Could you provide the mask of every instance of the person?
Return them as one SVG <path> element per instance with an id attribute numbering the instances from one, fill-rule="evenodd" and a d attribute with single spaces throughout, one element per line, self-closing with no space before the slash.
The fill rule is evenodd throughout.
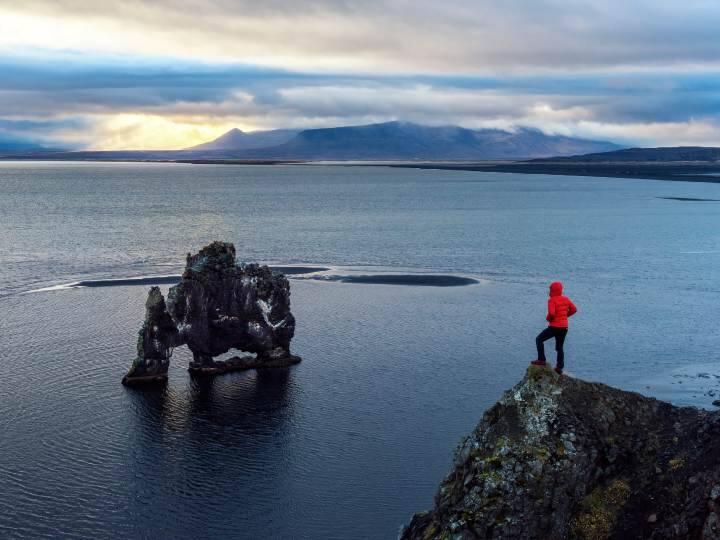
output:
<path id="1" fill-rule="evenodd" d="M 537 354 L 538 358 L 530 364 L 543 366 L 546 365 L 546 360 L 544 348 L 544 342 L 552 338 L 555 338 L 555 347 L 557 354 L 557 361 L 555 370 L 558 374 L 562 374 L 564 367 L 564 344 L 568 330 L 568 318 L 577 313 L 577 309 L 574 304 L 567 296 L 563 295 L 563 284 L 557 281 L 550 284 L 549 290 L 548 311 L 546 319 L 550 325 L 536 337 Z"/>

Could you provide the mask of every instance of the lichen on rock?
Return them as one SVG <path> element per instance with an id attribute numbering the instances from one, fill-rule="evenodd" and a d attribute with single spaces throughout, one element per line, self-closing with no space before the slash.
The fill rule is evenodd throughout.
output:
<path id="1" fill-rule="evenodd" d="M 631 491 L 628 483 L 621 479 L 616 479 L 606 486 L 600 486 L 594 489 L 581 503 L 571 523 L 571 530 L 572 536 L 589 540 L 601 540 L 608 538 L 617 518 L 619 511 L 629 498 Z"/>
<path id="2" fill-rule="evenodd" d="M 187 345 L 194 355 L 189 370 L 196 373 L 213 374 L 242 369 L 285 366 L 299 362 L 300 358 L 290 353 L 290 345 L 295 329 L 295 320 L 290 310 L 290 287 L 286 276 L 271 271 L 268 267 L 255 264 L 237 265 L 234 244 L 215 241 L 194 255 L 188 254 L 185 269 L 180 282 L 169 290 L 166 302 L 158 287 L 152 287 L 148 295 L 145 320 L 139 333 L 137 357 L 122 382 L 126 384 L 158 380 L 166 378 L 173 347 Z M 214 361 L 214 357 L 234 349 L 254 354 L 254 357 L 236 357 L 223 362 Z"/>
<path id="3" fill-rule="evenodd" d="M 432 511 L 416 514 L 400 536 L 405 540 L 439 538 L 463 539 L 668 538 L 719 538 L 720 450 L 714 442 L 720 435 L 720 414 L 689 408 L 681 408 L 633 393 L 556 374 L 548 368 L 531 366 L 522 381 L 505 393 L 497 403 L 487 411 L 474 431 L 459 444 L 451 473 L 441 482 Z"/>

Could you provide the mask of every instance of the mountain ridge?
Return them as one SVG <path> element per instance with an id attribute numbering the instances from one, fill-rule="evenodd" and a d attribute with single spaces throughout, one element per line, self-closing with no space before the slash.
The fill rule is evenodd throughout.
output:
<path id="1" fill-rule="evenodd" d="M 382 123 L 301 130 L 284 142 L 273 146 L 248 148 L 240 146 L 234 147 L 227 143 L 233 139 L 242 141 L 244 136 L 253 135 L 232 130 L 215 140 L 188 150 L 195 151 L 202 149 L 221 149 L 227 152 L 236 152 L 230 157 L 250 159 L 364 160 L 406 160 L 429 159 L 468 160 L 509 159 L 560 156 L 619 149 L 619 145 L 604 141 L 594 141 L 558 135 L 548 135 L 534 128 L 520 127 L 513 131 L 506 131 L 498 129 L 471 129 L 458 126 L 427 126 L 410 122 L 392 121 Z M 258 134 L 279 133 L 285 137 L 290 130 L 275 130 L 271 132 L 258 132 Z"/>
<path id="2" fill-rule="evenodd" d="M 168 160 L 217 161 L 226 160 L 249 161 L 410 161 L 488 161 L 497 160 L 512 161 L 575 155 L 617 150 L 621 147 L 611 142 L 589 140 L 559 135 L 549 135 L 535 128 L 519 127 L 511 131 L 496 129 L 471 129 L 453 125 L 431 126 L 399 121 L 381 123 L 300 130 L 289 129 L 249 132 L 234 128 L 214 140 L 181 150 L 68 151 L 43 148 L 18 148 L 9 153 L 0 146 L 0 157 L 25 159 L 88 160 Z"/>
<path id="3" fill-rule="evenodd" d="M 247 150 L 272 146 L 286 142 L 299 133 L 301 130 L 287 129 L 281 129 L 251 132 L 245 132 L 237 128 L 233 128 L 214 140 L 190 147 L 185 149 L 186 151 L 223 150 Z"/>

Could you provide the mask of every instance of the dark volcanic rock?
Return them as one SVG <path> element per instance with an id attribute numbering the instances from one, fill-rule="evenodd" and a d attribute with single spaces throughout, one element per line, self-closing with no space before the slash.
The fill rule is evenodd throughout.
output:
<path id="1" fill-rule="evenodd" d="M 416 514 L 402 534 L 402 539 L 537 539 L 720 538 L 720 444 L 720 413 L 681 408 L 636 394 L 555 374 L 547 368 L 530 368 L 526 377 L 487 411 L 473 433 L 460 443 L 452 472 L 442 482 L 432 511 Z"/>
<path id="2" fill-rule="evenodd" d="M 166 376 L 173 347 L 180 344 L 179 334 L 175 324 L 168 312 L 165 301 L 158 287 L 151 287 L 146 303 L 146 313 L 144 322 L 139 332 L 137 345 L 138 355 L 132 366 L 130 371 L 123 380 L 130 378 L 139 381 L 148 381 L 163 380 Z"/>
<path id="3" fill-rule="evenodd" d="M 299 358 L 290 354 L 290 342 L 294 334 L 295 320 L 290 311 L 290 292 L 288 279 L 281 274 L 274 273 L 266 266 L 236 264 L 234 246 L 229 243 L 214 242 L 195 255 L 188 255 L 181 282 L 170 289 L 166 303 L 158 287 L 151 287 L 146 305 L 146 318 L 139 333 L 138 356 L 122 382 L 131 383 L 165 378 L 173 348 L 185 344 L 194 353 L 190 371 L 212 374 L 241 369 L 284 366 L 300 362 Z M 213 358 L 232 349 L 254 353 L 256 358 L 234 358 L 226 362 L 215 362 Z"/>

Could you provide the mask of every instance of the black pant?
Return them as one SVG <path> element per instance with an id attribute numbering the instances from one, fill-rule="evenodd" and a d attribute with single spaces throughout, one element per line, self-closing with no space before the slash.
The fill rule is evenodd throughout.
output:
<path id="1" fill-rule="evenodd" d="M 549 326 L 540 333 L 536 338 L 536 342 L 538 359 L 542 361 L 546 361 L 544 346 L 544 342 L 552 338 L 555 338 L 555 348 L 557 352 L 557 368 L 563 369 L 564 365 L 564 355 L 563 346 L 568 330 L 567 328 L 561 328 Z"/>

